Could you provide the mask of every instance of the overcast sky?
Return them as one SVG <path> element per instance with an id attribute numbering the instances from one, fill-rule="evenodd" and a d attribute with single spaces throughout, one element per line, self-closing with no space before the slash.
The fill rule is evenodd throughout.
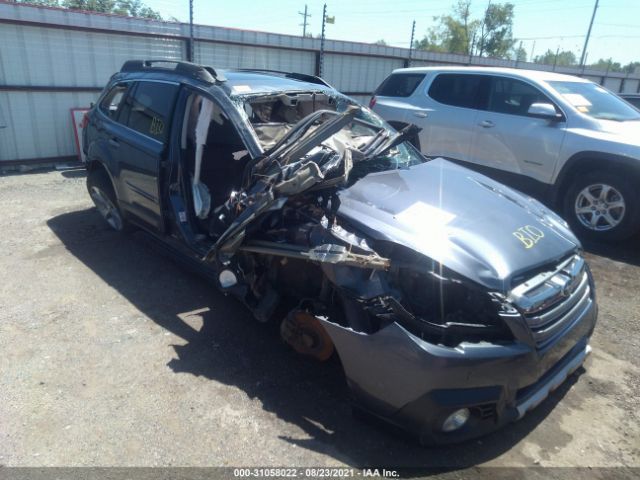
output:
<path id="1" fill-rule="evenodd" d="M 409 47 L 412 20 L 416 20 L 416 37 L 421 38 L 434 23 L 433 17 L 450 12 L 455 0 L 327 0 L 328 15 L 336 17 L 335 25 L 327 25 L 327 38 L 368 42 L 384 39 L 389 45 Z M 521 41 L 528 54 L 540 55 L 548 49 L 555 51 L 557 47 L 574 51 L 579 59 L 595 0 L 510 0 L 515 5 L 514 36 Z M 302 34 L 302 16 L 297 13 L 303 11 L 306 3 L 310 14 L 308 31 L 317 34 L 321 29 L 323 0 L 230 0 L 221 2 L 208 0 L 194 0 L 194 17 L 196 23 L 298 35 Z M 603 58 L 621 62 L 640 61 L 640 0 L 600 0 L 588 50 L 588 63 Z M 165 17 L 173 16 L 182 21 L 189 21 L 188 0 L 146 0 L 146 4 L 157 10 Z M 480 17 L 487 5 L 487 0 L 472 0 L 473 17 Z"/>

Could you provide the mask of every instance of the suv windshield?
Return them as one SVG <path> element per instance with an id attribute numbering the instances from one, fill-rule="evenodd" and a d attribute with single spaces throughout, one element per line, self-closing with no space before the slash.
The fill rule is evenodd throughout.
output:
<path id="1" fill-rule="evenodd" d="M 560 94 L 580 112 L 591 116 L 598 119 L 606 120 L 623 121 L 640 120 L 640 112 L 604 88 L 594 83 L 581 82 L 549 81 L 548 84 Z"/>
<path id="2" fill-rule="evenodd" d="M 291 92 L 277 94 L 254 96 L 237 96 L 233 98 L 235 104 L 252 128 L 264 151 L 269 150 L 300 122 L 311 114 L 320 110 L 342 113 L 352 106 L 359 107 L 355 119 L 330 138 L 321 143 L 323 147 L 341 153 L 346 149 L 364 151 L 386 139 L 390 139 L 395 133 L 388 124 L 368 109 L 341 95 L 324 92 Z M 363 161 L 354 161 L 352 173 L 354 180 L 372 172 L 404 168 L 426 161 L 408 142 L 403 142 L 375 156 L 365 156 Z M 301 139 L 312 133 L 323 122 L 317 121 L 307 128 Z"/>

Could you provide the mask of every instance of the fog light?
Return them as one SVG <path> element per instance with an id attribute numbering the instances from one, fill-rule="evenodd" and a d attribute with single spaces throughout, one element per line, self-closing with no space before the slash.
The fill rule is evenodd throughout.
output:
<path id="1" fill-rule="evenodd" d="M 222 288 L 228 288 L 233 286 L 237 284 L 237 279 L 234 273 L 230 270 L 222 270 L 219 275 L 219 282 Z"/>
<path id="2" fill-rule="evenodd" d="M 447 417 L 443 424 L 442 429 L 445 432 L 450 432 L 456 430 L 460 428 L 469 420 L 470 412 L 468 408 L 464 408 L 455 411 Z"/>

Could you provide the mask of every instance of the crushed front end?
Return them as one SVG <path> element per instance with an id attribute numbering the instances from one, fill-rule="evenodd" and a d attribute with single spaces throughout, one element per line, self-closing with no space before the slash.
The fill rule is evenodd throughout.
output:
<path id="1" fill-rule="evenodd" d="M 580 245 L 561 220 L 539 204 L 484 177 L 440 159 L 428 161 L 403 140 L 413 132 L 394 133 L 376 118 L 352 105 L 335 108 L 338 101 L 324 94 L 321 102 L 306 93 L 307 101 L 337 110 L 317 110 L 277 137 L 267 155 L 253 162 L 243 189 L 215 210 L 209 233 L 216 242 L 204 259 L 216 265 L 221 290 L 238 296 L 260 321 L 282 320 L 282 337 L 297 351 L 324 361 L 337 351 L 357 407 L 417 435 L 423 443 L 457 442 L 487 433 L 523 416 L 579 367 L 586 356 L 597 313 L 592 276 L 580 254 Z M 537 245 L 531 249 L 515 232 L 529 232 Z M 300 109 L 303 97 L 282 102 Z M 271 123 L 260 128 L 271 133 Z"/>

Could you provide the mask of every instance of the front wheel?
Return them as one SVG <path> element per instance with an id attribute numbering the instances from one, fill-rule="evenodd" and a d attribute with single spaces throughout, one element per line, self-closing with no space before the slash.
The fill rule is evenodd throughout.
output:
<path id="1" fill-rule="evenodd" d="M 104 170 L 99 169 L 90 172 L 87 178 L 87 188 L 91 198 L 99 213 L 112 229 L 121 232 L 125 231 L 129 228 L 123 216 L 110 179 Z"/>
<path id="2" fill-rule="evenodd" d="M 638 192 L 634 189 L 630 180 L 622 175 L 601 171 L 587 173 L 578 173 L 576 178 L 570 186 L 564 198 L 564 214 L 575 233 L 584 238 L 607 241 L 622 240 L 628 238 L 639 229 L 640 203 Z"/>

